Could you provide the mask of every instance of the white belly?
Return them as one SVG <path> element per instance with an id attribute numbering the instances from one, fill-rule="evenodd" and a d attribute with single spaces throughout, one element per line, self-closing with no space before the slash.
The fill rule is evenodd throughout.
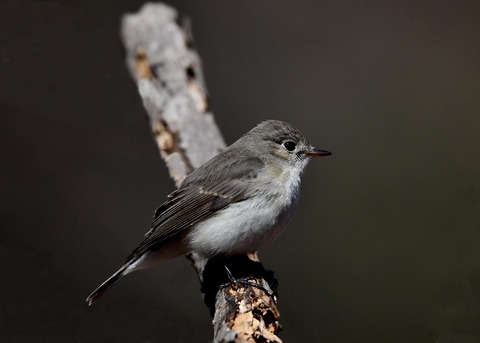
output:
<path id="1" fill-rule="evenodd" d="M 258 195 L 247 200 L 232 204 L 221 210 L 212 217 L 195 225 L 187 237 L 188 244 L 191 249 L 205 256 L 244 254 L 255 251 L 269 243 L 283 231 L 291 219 L 298 204 L 300 179 L 293 186 L 283 183 L 278 194 L 268 197 L 264 195 Z"/>

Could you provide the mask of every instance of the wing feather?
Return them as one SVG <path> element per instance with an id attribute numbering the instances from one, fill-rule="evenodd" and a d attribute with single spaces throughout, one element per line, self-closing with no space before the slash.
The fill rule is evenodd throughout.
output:
<path id="1" fill-rule="evenodd" d="M 253 158 L 241 162 L 238 160 L 218 172 L 215 184 L 208 187 L 197 174 L 203 175 L 206 173 L 196 173 L 198 169 L 187 178 L 180 188 L 169 195 L 169 199 L 157 209 L 150 230 L 145 236 L 144 240 L 130 255 L 126 261 L 130 261 L 159 246 L 167 239 L 189 228 L 198 222 L 213 215 L 219 210 L 231 204 L 244 200 L 253 195 L 252 190 L 246 187 L 252 178 L 256 178 L 258 173 L 263 166 L 263 161 Z M 199 168 L 209 169 L 208 164 Z"/>

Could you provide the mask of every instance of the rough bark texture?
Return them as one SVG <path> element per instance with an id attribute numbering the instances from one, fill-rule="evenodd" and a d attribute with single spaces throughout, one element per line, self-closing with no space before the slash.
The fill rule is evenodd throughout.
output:
<path id="1" fill-rule="evenodd" d="M 126 61 L 131 74 L 138 86 L 138 90 L 146 109 L 158 148 L 176 185 L 179 186 L 188 173 L 210 159 L 226 146 L 209 109 L 206 89 L 203 79 L 200 60 L 193 46 L 193 41 L 187 21 L 181 28 L 176 22 L 177 12 L 168 5 L 147 3 L 143 6 L 138 13 L 125 15 L 122 20 L 121 33 L 126 52 Z M 202 284 L 202 292 L 213 317 L 214 342 L 282 342 L 276 335 L 280 329 L 276 292 L 277 283 L 273 276 L 273 272 L 265 270 L 255 254 L 224 259 L 206 260 L 192 253 L 189 257 Z M 227 265 L 237 283 L 230 283 L 224 268 Z"/>

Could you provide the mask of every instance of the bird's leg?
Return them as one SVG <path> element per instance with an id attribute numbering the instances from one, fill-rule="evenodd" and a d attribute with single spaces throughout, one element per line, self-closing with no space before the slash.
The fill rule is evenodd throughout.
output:
<path id="1" fill-rule="evenodd" d="M 271 296 L 272 296 L 274 292 L 272 290 L 268 284 L 269 283 L 265 282 L 262 278 L 262 285 L 258 285 L 256 282 L 252 282 L 249 280 L 255 280 L 258 278 L 252 277 L 244 277 L 239 279 L 235 278 L 227 266 L 228 265 L 224 265 L 225 270 L 230 283 L 230 284 L 244 286 L 242 287 L 247 287 L 249 286 L 257 288 L 263 291 L 267 294 Z M 228 286 L 228 284 L 225 284 L 221 286 L 224 287 Z"/>

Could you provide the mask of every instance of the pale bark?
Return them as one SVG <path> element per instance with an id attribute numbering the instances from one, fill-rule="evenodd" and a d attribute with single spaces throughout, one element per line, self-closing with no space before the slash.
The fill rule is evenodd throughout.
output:
<path id="1" fill-rule="evenodd" d="M 187 21 L 181 28 L 177 23 L 177 15 L 174 9 L 162 3 L 148 3 L 142 7 L 138 13 L 125 15 L 122 20 L 121 33 L 126 53 L 126 60 L 130 73 L 138 86 L 138 90 L 149 118 L 154 137 L 161 155 L 176 185 L 180 185 L 189 172 L 201 165 L 225 148 L 225 143 L 209 109 L 207 93 L 203 78 L 200 59 L 193 46 L 193 41 Z M 259 261 L 256 253 L 249 256 L 238 256 L 227 259 L 206 260 L 192 253 L 189 257 L 202 285 L 202 293 L 213 317 L 214 342 L 282 342 L 276 335 L 280 328 L 276 294 L 276 281 L 273 277 L 273 272 L 265 270 Z M 249 282 L 259 287 L 229 283 L 224 267 L 226 263 L 236 279 L 251 277 Z"/>

